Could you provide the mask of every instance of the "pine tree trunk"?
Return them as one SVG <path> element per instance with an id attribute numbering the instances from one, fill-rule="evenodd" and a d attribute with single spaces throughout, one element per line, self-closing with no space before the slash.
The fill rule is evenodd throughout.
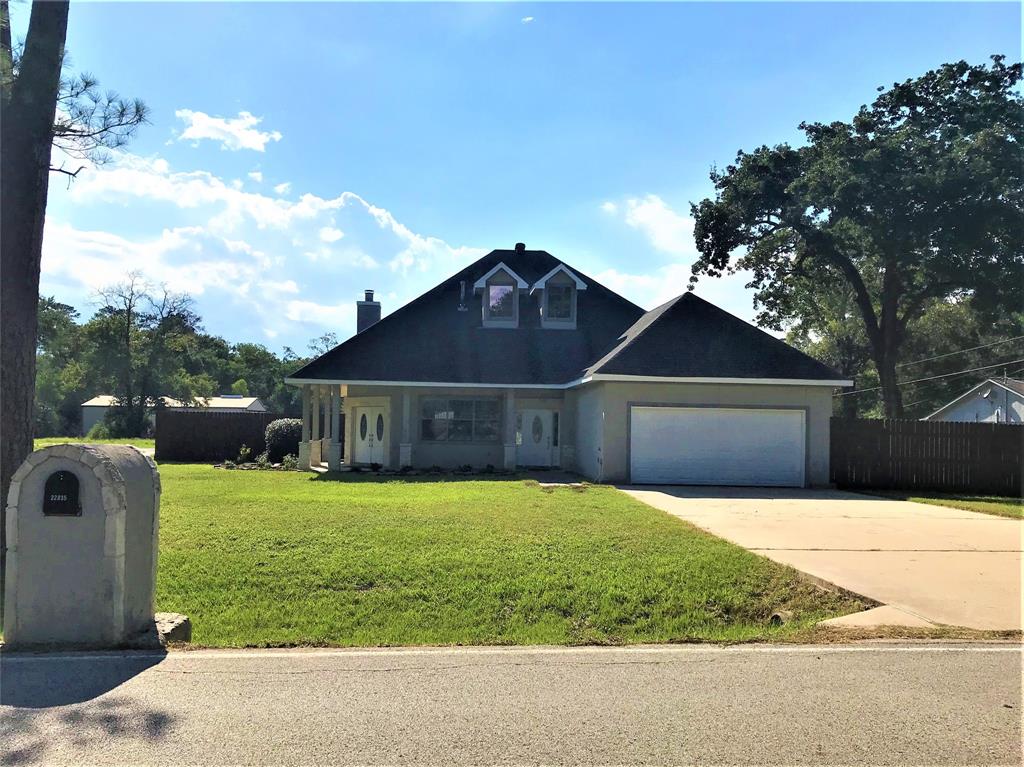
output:
<path id="1" fill-rule="evenodd" d="M 2 327 L 0 334 L 0 510 L 0 573 L 6 558 L 6 501 L 12 475 L 32 449 L 39 276 L 53 128 L 68 15 L 68 2 L 34 2 L 17 80 L 4 83 L 0 111 L 0 296 Z"/>

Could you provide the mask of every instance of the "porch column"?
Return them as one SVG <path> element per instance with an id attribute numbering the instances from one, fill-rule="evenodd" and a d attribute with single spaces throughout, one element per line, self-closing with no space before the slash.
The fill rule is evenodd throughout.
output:
<path id="1" fill-rule="evenodd" d="M 411 421 L 412 399 L 411 392 L 407 389 L 402 393 L 402 413 L 400 446 L 399 465 L 400 468 L 413 465 L 412 448 L 412 425 Z"/>
<path id="2" fill-rule="evenodd" d="M 302 434 L 298 450 L 298 464 L 300 469 L 308 469 L 310 466 L 310 426 L 311 414 L 310 387 L 307 383 L 301 386 L 302 406 Z"/>
<path id="3" fill-rule="evenodd" d="M 505 397 L 504 430 L 504 468 L 509 471 L 514 471 L 516 467 L 516 446 L 515 442 L 516 420 L 515 394 L 513 389 L 507 389 Z"/>
<path id="4" fill-rule="evenodd" d="M 340 435 L 340 419 L 341 401 L 339 385 L 333 384 L 329 386 L 330 396 L 330 440 L 328 450 L 328 470 L 340 471 L 342 461 Z"/>
<path id="5" fill-rule="evenodd" d="M 321 387 L 315 384 L 312 388 L 312 416 L 310 450 L 310 459 L 311 465 L 315 467 L 319 466 L 322 460 L 321 426 L 322 414 L 322 406 Z"/>

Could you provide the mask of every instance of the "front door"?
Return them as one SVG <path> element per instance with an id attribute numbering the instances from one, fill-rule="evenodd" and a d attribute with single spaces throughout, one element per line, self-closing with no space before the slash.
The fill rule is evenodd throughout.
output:
<path id="1" fill-rule="evenodd" d="M 516 424 L 517 466 L 552 466 L 553 444 L 553 411 L 542 409 L 524 409 L 517 413 Z"/>
<path id="2" fill-rule="evenodd" d="M 385 412 L 383 408 L 366 407 L 357 409 L 354 450 L 354 463 L 385 465 L 385 445 L 387 429 Z"/>

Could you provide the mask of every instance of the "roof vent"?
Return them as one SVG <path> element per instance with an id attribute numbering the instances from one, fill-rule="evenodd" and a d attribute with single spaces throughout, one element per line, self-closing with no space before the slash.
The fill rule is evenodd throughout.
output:
<path id="1" fill-rule="evenodd" d="M 514 250 L 517 254 L 521 254 L 525 252 L 525 243 L 519 242 L 515 244 Z"/>

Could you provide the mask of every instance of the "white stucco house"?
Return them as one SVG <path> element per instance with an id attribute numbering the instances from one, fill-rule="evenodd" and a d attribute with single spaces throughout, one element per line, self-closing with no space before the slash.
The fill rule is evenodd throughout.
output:
<path id="1" fill-rule="evenodd" d="M 229 394 L 205 398 L 200 398 L 191 406 L 167 396 L 161 397 L 164 407 L 173 410 L 189 410 L 197 408 L 208 408 L 223 412 L 239 412 L 243 411 L 262 412 L 268 410 L 258 397 L 244 397 L 240 395 Z M 116 406 L 117 398 L 113 395 L 102 394 L 94 397 L 81 404 L 82 435 L 86 436 L 95 424 L 102 422 L 110 408 Z M 155 417 L 151 411 L 149 418 L 151 427 Z M 150 402 L 150 409 L 156 403 Z"/>
<path id="2" fill-rule="evenodd" d="M 921 420 L 953 422 L 978 422 L 1020 424 L 1024 422 L 1024 381 L 1004 377 L 986 379 Z"/>
<path id="3" fill-rule="evenodd" d="M 601 482 L 796 486 L 823 485 L 829 482 L 830 422 L 834 389 L 850 385 L 830 367 L 688 292 L 648 312 L 552 255 L 517 244 L 513 250 L 494 250 L 383 319 L 370 290 L 357 307 L 357 334 L 284 379 L 303 390 L 303 429 L 299 461 L 304 466 L 374 465 L 392 469 L 471 466 L 476 468 L 561 467 Z"/>

